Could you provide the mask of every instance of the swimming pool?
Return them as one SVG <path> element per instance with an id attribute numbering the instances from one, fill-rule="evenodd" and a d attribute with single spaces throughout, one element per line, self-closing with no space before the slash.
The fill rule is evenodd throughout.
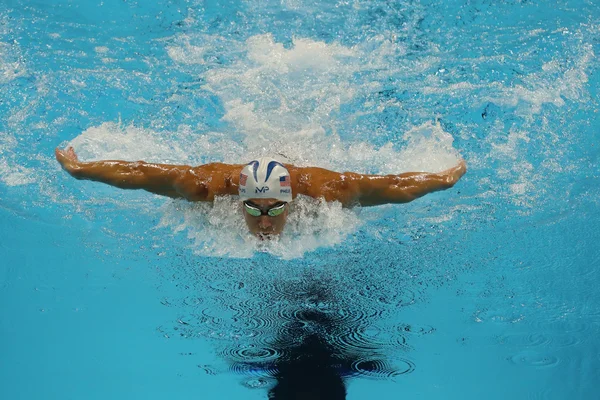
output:
<path id="1" fill-rule="evenodd" d="M 297 1 L 13 1 L 0 3 L 0 305 L 0 397 L 10 399 L 164 398 L 263 399 L 283 381 L 291 388 L 325 386 L 352 399 L 382 398 L 595 399 L 599 377 L 600 272 L 598 59 L 600 40 L 600 6 L 593 0 L 545 1 Z M 267 153 L 282 153 L 296 164 L 372 173 L 446 169 L 461 155 L 469 162 L 469 172 L 457 186 L 406 205 L 349 210 L 300 198 L 285 236 L 265 247 L 246 235 L 233 199 L 221 199 L 212 207 L 167 200 L 144 193 L 122 191 L 69 178 L 53 159 L 53 147 L 73 144 L 82 159 L 121 159 L 176 163 L 235 162 Z"/>

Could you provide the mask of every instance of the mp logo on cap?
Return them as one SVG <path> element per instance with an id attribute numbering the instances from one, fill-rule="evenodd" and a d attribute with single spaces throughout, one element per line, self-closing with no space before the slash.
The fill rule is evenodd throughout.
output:
<path id="1" fill-rule="evenodd" d="M 268 186 L 264 186 L 260 188 L 256 188 L 255 191 L 255 193 L 265 193 L 269 191 L 269 187 Z"/>

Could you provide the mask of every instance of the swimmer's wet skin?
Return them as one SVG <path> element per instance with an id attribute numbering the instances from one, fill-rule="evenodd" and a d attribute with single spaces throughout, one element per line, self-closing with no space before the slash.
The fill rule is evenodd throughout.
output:
<path id="1" fill-rule="evenodd" d="M 290 164 L 283 164 L 271 158 L 265 157 L 246 164 L 234 164 L 212 163 L 198 166 L 157 164 L 140 161 L 132 162 L 113 160 L 80 162 L 73 148 L 69 147 L 65 150 L 55 149 L 56 158 L 66 172 L 75 178 L 100 182 L 124 189 L 142 189 L 155 194 L 192 201 L 213 201 L 217 196 L 239 195 L 243 203 L 242 209 L 250 232 L 259 236 L 280 234 L 284 227 L 289 211 L 289 203 L 299 194 L 330 201 L 339 201 L 344 207 L 361 206 L 373 206 L 392 203 L 407 203 L 432 192 L 443 190 L 453 187 L 466 172 L 466 164 L 463 159 L 454 167 L 439 173 L 411 172 L 394 175 L 369 175 L 350 172 L 340 173 L 317 167 L 297 167 Z"/>

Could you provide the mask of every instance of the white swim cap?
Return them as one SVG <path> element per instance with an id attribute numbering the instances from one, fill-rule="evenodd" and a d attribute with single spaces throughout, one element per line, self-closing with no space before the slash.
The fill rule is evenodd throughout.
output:
<path id="1" fill-rule="evenodd" d="M 239 185 L 239 195 L 241 200 L 245 200 L 255 198 L 271 198 L 286 202 L 292 201 L 291 180 L 289 172 L 281 162 L 269 157 L 264 157 L 257 160 L 254 160 L 247 164 L 241 171 Z"/>

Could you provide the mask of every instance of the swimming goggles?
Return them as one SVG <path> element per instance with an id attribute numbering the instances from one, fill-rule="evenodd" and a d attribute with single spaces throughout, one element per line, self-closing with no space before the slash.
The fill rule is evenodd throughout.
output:
<path id="1" fill-rule="evenodd" d="M 262 209 L 248 203 L 248 202 L 244 201 L 243 203 L 246 211 L 248 214 L 254 217 L 259 217 L 263 215 L 267 215 L 271 217 L 275 217 L 281 215 L 285 210 L 286 203 L 279 204 L 272 207 L 265 211 Z"/>

